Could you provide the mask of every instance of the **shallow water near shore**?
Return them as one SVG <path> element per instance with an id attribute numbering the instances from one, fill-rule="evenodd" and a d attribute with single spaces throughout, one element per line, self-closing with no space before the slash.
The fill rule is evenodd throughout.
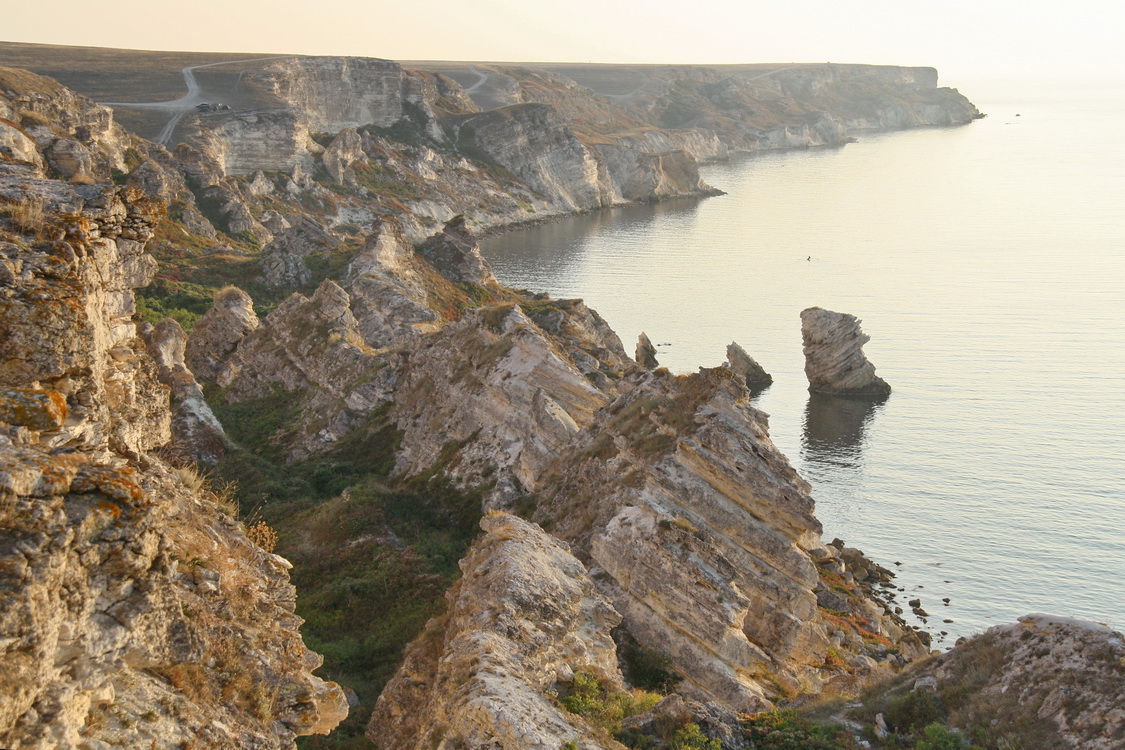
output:
<path id="1" fill-rule="evenodd" d="M 958 81 L 959 88 L 990 117 L 964 127 L 866 135 L 847 147 L 745 157 L 704 168 L 705 179 L 728 196 L 619 209 L 492 237 L 483 248 L 502 283 L 564 297 L 582 297 L 615 327 L 630 354 L 642 329 L 657 344 L 661 363 L 680 373 L 722 362 L 728 342 L 737 341 L 773 375 L 776 383 L 753 402 L 770 415 L 770 435 L 812 487 L 827 542 L 837 535 L 899 573 L 900 603 L 919 596 L 930 615 L 928 629 L 949 634 L 935 646 L 1037 610 L 1125 626 L 1125 268 L 1125 143 L 1115 135 L 1125 116 L 1125 81 L 1086 86 Z M 814 305 L 858 315 L 872 340 L 864 350 L 895 392 L 882 404 L 809 397 L 803 372 L 799 312 Z"/>

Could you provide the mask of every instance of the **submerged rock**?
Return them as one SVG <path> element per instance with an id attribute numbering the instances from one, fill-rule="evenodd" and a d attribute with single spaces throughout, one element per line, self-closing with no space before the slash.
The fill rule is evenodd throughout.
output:
<path id="1" fill-rule="evenodd" d="M 863 354 L 862 347 L 871 338 L 862 332 L 859 319 L 852 315 L 814 307 L 801 311 L 802 333 L 806 361 L 805 370 L 811 392 L 829 395 L 875 397 L 884 397 L 890 394 L 891 388 L 883 379 L 875 375 L 875 368 Z"/>

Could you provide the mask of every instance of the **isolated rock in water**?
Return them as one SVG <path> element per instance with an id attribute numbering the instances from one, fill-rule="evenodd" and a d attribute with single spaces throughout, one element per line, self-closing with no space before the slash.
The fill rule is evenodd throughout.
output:
<path id="1" fill-rule="evenodd" d="M 659 364 L 656 358 L 656 348 L 651 342 L 646 333 L 642 332 L 639 336 L 636 348 L 635 357 L 636 361 L 643 367 L 650 370 L 657 368 Z"/>
<path id="2" fill-rule="evenodd" d="M 564 545 L 534 525 L 506 513 L 494 512 L 480 521 L 486 534 L 460 563 L 463 575 L 448 595 L 449 613 L 428 623 L 425 633 L 412 644 L 401 667 L 378 698 L 367 735 L 383 748 L 494 748 L 504 750 L 563 747 L 571 743 L 590 749 L 621 747 L 598 736 L 588 724 L 547 698 L 547 692 L 582 671 L 597 675 L 619 690 L 623 685 L 611 632 L 622 618 L 595 588 L 586 570 Z"/>
<path id="3" fill-rule="evenodd" d="M 479 244 L 466 226 L 464 215 L 458 215 L 448 221 L 441 232 L 427 239 L 419 248 L 419 253 L 437 269 L 441 274 L 450 280 L 459 283 L 467 282 L 482 285 L 497 285 L 498 281 L 480 252 Z"/>
<path id="4" fill-rule="evenodd" d="M 735 375 L 744 380 L 747 387 L 753 390 L 761 389 L 772 384 L 773 380 L 772 376 L 768 373 L 751 357 L 745 351 L 738 343 L 732 342 L 727 348 L 727 365 Z"/>
<path id="5" fill-rule="evenodd" d="M 875 374 L 875 369 L 862 352 L 862 346 L 871 339 L 861 331 L 859 319 L 852 315 L 812 307 L 801 312 L 803 342 L 806 361 L 805 370 L 812 392 L 830 395 L 877 397 L 889 395 L 891 388 L 886 382 Z"/>
<path id="6" fill-rule="evenodd" d="M 259 320 L 253 308 L 253 302 L 249 295 L 237 287 L 229 286 L 216 293 L 212 308 L 196 322 L 185 346 L 185 363 L 196 378 L 203 382 L 214 382 L 223 370 L 225 361 L 245 336 L 259 327 Z"/>

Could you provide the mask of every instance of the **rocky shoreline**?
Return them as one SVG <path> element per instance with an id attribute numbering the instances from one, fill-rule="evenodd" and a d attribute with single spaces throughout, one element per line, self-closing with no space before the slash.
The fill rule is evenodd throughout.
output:
<path id="1" fill-rule="evenodd" d="M 422 748 L 753 748 L 760 721 L 789 722 L 785 709 L 872 691 L 850 719 L 885 748 L 942 731 L 983 743 L 1024 741 L 1008 715 L 1035 716 L 1034 730 L 1058 747 L 1110 748 L 1122 738 L 1122 711 L 1110 699 L 1125 681 L 1123 638 L 1111 630 L 1036 615 L 937 656 L 895 602 L 894 574 L 836 539 L 825 545 L 809 487 L 770 440 L 766 415 L 751 406 L 751 388 L 769 377 L 733 343 L 725 365 L 682 376 L 632 358 L 603 319 L 583 303 L 502 287 L 479 252 L 477 228 L 704 191 L 693 154 L 733 147 L 775 148 L 845 138 L 849 129 L 971 118 L 976 108 L 936 86 L 929 69 L 811 66 L 754 83 L 707 69 L 660 71 L 630 108 L 612 107 L 568 78 L 520 69 L 503 70 L 513 101 L 483 113 L 456 81 L 382 60 L 297 58 L 271 62 L 250 79 L 292 109 L 200 113 L 173 152 L 124 132 L 107 110 L 35 74 L 0 68 L 0 479 L 0 650 L 7 700 L 0 712 L 0 746 L 28 748 L 203 742 L 229 747 L 293 748 L 297 736 L 333 732 L 345 743 Z M 867 373 L 857 320 L 836 314 L 846 324 L 816 338 L 823 362 Z M 770 116 L 744 127 L 727 121 L 765 87 L 805 108 L 799 128 Z M 673 115 L 693 105 L 715 128 L 634 132 L 613 140 L 595 128 Z M 822 86 L 853 87 L 857 78 L 882 86 L 832 115 L 815 109 Z M 990 665 L 986 680 L 965 666 L 977 658 Z M 202 464 L 238 486 L 202 479 Z"/>

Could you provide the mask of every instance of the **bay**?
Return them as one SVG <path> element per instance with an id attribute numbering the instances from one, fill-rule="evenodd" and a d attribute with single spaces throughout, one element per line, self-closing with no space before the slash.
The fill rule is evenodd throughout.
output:
<path id="1" fill-rule="evenodd" d="M 1125 626 L 1125 143 L 1114 134 L 1125 116 L 1125 81 L 1062 85 L 1028 81 L 977 81 L 960 87 L 989 117 L 966 126 L 868 135 L 845 147 L 742 157 L 704 169 L 707 182 L 728 192 L 726 196 L 623 208 L 499 235 L 483 246 L 501 282 L 562 297 L 582 297 L 605 317 L 630 350 L 643 329 L 658 346 L 660 362 L 678 373 L 721 363 L 727 343 L 737 341 L 775 377 L 775 384 L 754 400 L 769 415 L 771 436 L 811 485 L 827 540 L 837 535 L 899 573 L 900 598 L 922 597 L 931 630 L 948 632 L 942 643 L 1037 610 Z M 856 314 L 872 339 L 864 350 L 895 392 L 881 404 L 810 398 L 803 372 L 799 312 L 810 305 Z"/>

